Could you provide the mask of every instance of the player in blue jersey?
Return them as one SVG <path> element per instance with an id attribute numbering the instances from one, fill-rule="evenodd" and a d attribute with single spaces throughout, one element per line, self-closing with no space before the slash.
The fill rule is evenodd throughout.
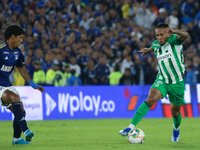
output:
<path id="1" fill-rule="evenodd" d="M 13 70 L 15 66 L 16 66 L 21 75 L 34 89 L 38 89 L 40 91 L 44 93 L 44 88 L 38 85 L 34 84 L 27 70 L 24 65 L 25 65 L 23 54 L 22 54 L 20 49 L 18 48 L 23 41 L 24 36 L 25 32 L 19 27 L 15 25 L 10 25 L 6 30 L 4 35 L 5 41 L 1 43 L 0 44 L 0 99 L 0 103 L 8 109 L 14 114 L 13 126 L 14 132 L 12 143 L 13 144 L 30 144 L 31 140 L 34 135 L 27 126 L 27 124 L 25 118 L 25 110 L 24 110 L 22 102 L 18 93 L 9 80 L 9 76 Z M 21 136 L 22 130 L 25 136 L 25 140 L 21 138 Z"/>

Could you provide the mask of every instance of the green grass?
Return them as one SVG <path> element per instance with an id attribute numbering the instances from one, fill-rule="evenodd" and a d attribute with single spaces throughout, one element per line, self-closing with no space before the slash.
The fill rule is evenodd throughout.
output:
<path id="1" fill-rule="evenodd" d="M 35 137 L 33 139 L 32 144 L 28 145 L 11 145 L 12 135 L 12 121 L 0 121 L 0 150 L 141 150 L 200 150 L 199 134 L 199 130 L 200 118 L 182 118 L 180 139 L 178 143 L 171 142 L 172 128 L 173 123 L 171 118 L 165 118 L 161 119 L 143 119 L 137 126 L 145 132 L 146 138 L 143 144 L 131 144 L 127 141 L 126 137 L 123 137 L 118 134 L 119 130 L 124 128 L 128 126 L 131 120 L 132 119 L 106 119 L 84 120 L 65 120 L 43 121 L 29 121 L 28 124 L 29 128 L 35 133 Z"/>

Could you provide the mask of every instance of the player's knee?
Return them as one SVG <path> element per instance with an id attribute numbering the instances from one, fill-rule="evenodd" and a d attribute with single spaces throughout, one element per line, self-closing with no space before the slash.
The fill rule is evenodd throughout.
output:
<path id="1" fill-rule="evenodd" d="M 179 116 L 180 112 L 178 111 L 172 111 L 172 116 L 176 118 L 177 117 Z"/>
<path id="2" fill-rule="evenodd" d="M 151 107 L 156 101 L 157 100 L 153 97 L 148 97 L 146 100 L 146 101 Z"/>
<path id="3" fill-rule="evenodd" d="M 10 95 L 10 101 L 11 103 L 15 103 L 20 102 L 20 97 L 17 95 Z"/>

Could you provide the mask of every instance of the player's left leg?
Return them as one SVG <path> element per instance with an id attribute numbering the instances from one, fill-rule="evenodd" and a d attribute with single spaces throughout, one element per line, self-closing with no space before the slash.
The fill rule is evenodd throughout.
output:
<path id="1" fill-rule="evenodd" d="M 182 116 L 180 110 L 183 103 L 184 105 L 184 95 L 185 85 L 183 80 L 182 82 L 180 82 L 176 84 L 169 84 L 168 87 L 170 89 L 168 95 L 169 93 L 169 99 L 171 103 L 171 111 L 173 118 L 173 123 L 174 121 L 173 128 L 173 132 L 171 140 L 174 142 L 178 142 L 179 141 L 180 127 Z"/>
<path id="2" fill-rule="evenodd" d="M 14 129 L 12 143 L 13 145 L 20 144 L 30 144 L 30 143 L 26 141 L 22 138 L 21 139 L 21 135 L 22 131 L 21 128 L 18 123 L 16 117 L 14 117 L 13 124 L 13 131 Z M 26 116 L 25 109 L 24 111 L 23 105 L 22 103 L 22 109 L 24 113 L 24 118 Z M 13 111 L 13 107 L 12 106 L 8 108 L 12 113 Z"/>
<path id="3" fill-rule="evenodd" d="M 174 142 L 178 142 L 179 138 L 180 130 L 180 126 L 182 118 L 182 116 L 180 110 L 182 105 L 175 105 L 171 103 L 171 111 L 173 118 L 173 123 L 174 121 L 173 128 L 173 132 L 171 140 Z"/>

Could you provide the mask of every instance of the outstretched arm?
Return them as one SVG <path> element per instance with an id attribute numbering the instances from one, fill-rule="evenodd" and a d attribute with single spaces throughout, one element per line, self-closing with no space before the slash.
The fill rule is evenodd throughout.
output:
<path id="1" fill-rule="evenodd" d="M 35 89 L 37 89 L 43 93 L 44 93 L 44 88 L 41 86 L 34 84 L 31 78 L 27 69 L 23 66 L 24 67 L 17 67 L 18 70 L 21 75 L 25 80 L 26 81 Z"/>
<path id="2" fill-rule="evenodd" d="M 153 51 L 153 47 L 152 46 L 149 48 L 145 48 L 137 52 L 142 53 L 142 56 L 144 56 Z"/>

